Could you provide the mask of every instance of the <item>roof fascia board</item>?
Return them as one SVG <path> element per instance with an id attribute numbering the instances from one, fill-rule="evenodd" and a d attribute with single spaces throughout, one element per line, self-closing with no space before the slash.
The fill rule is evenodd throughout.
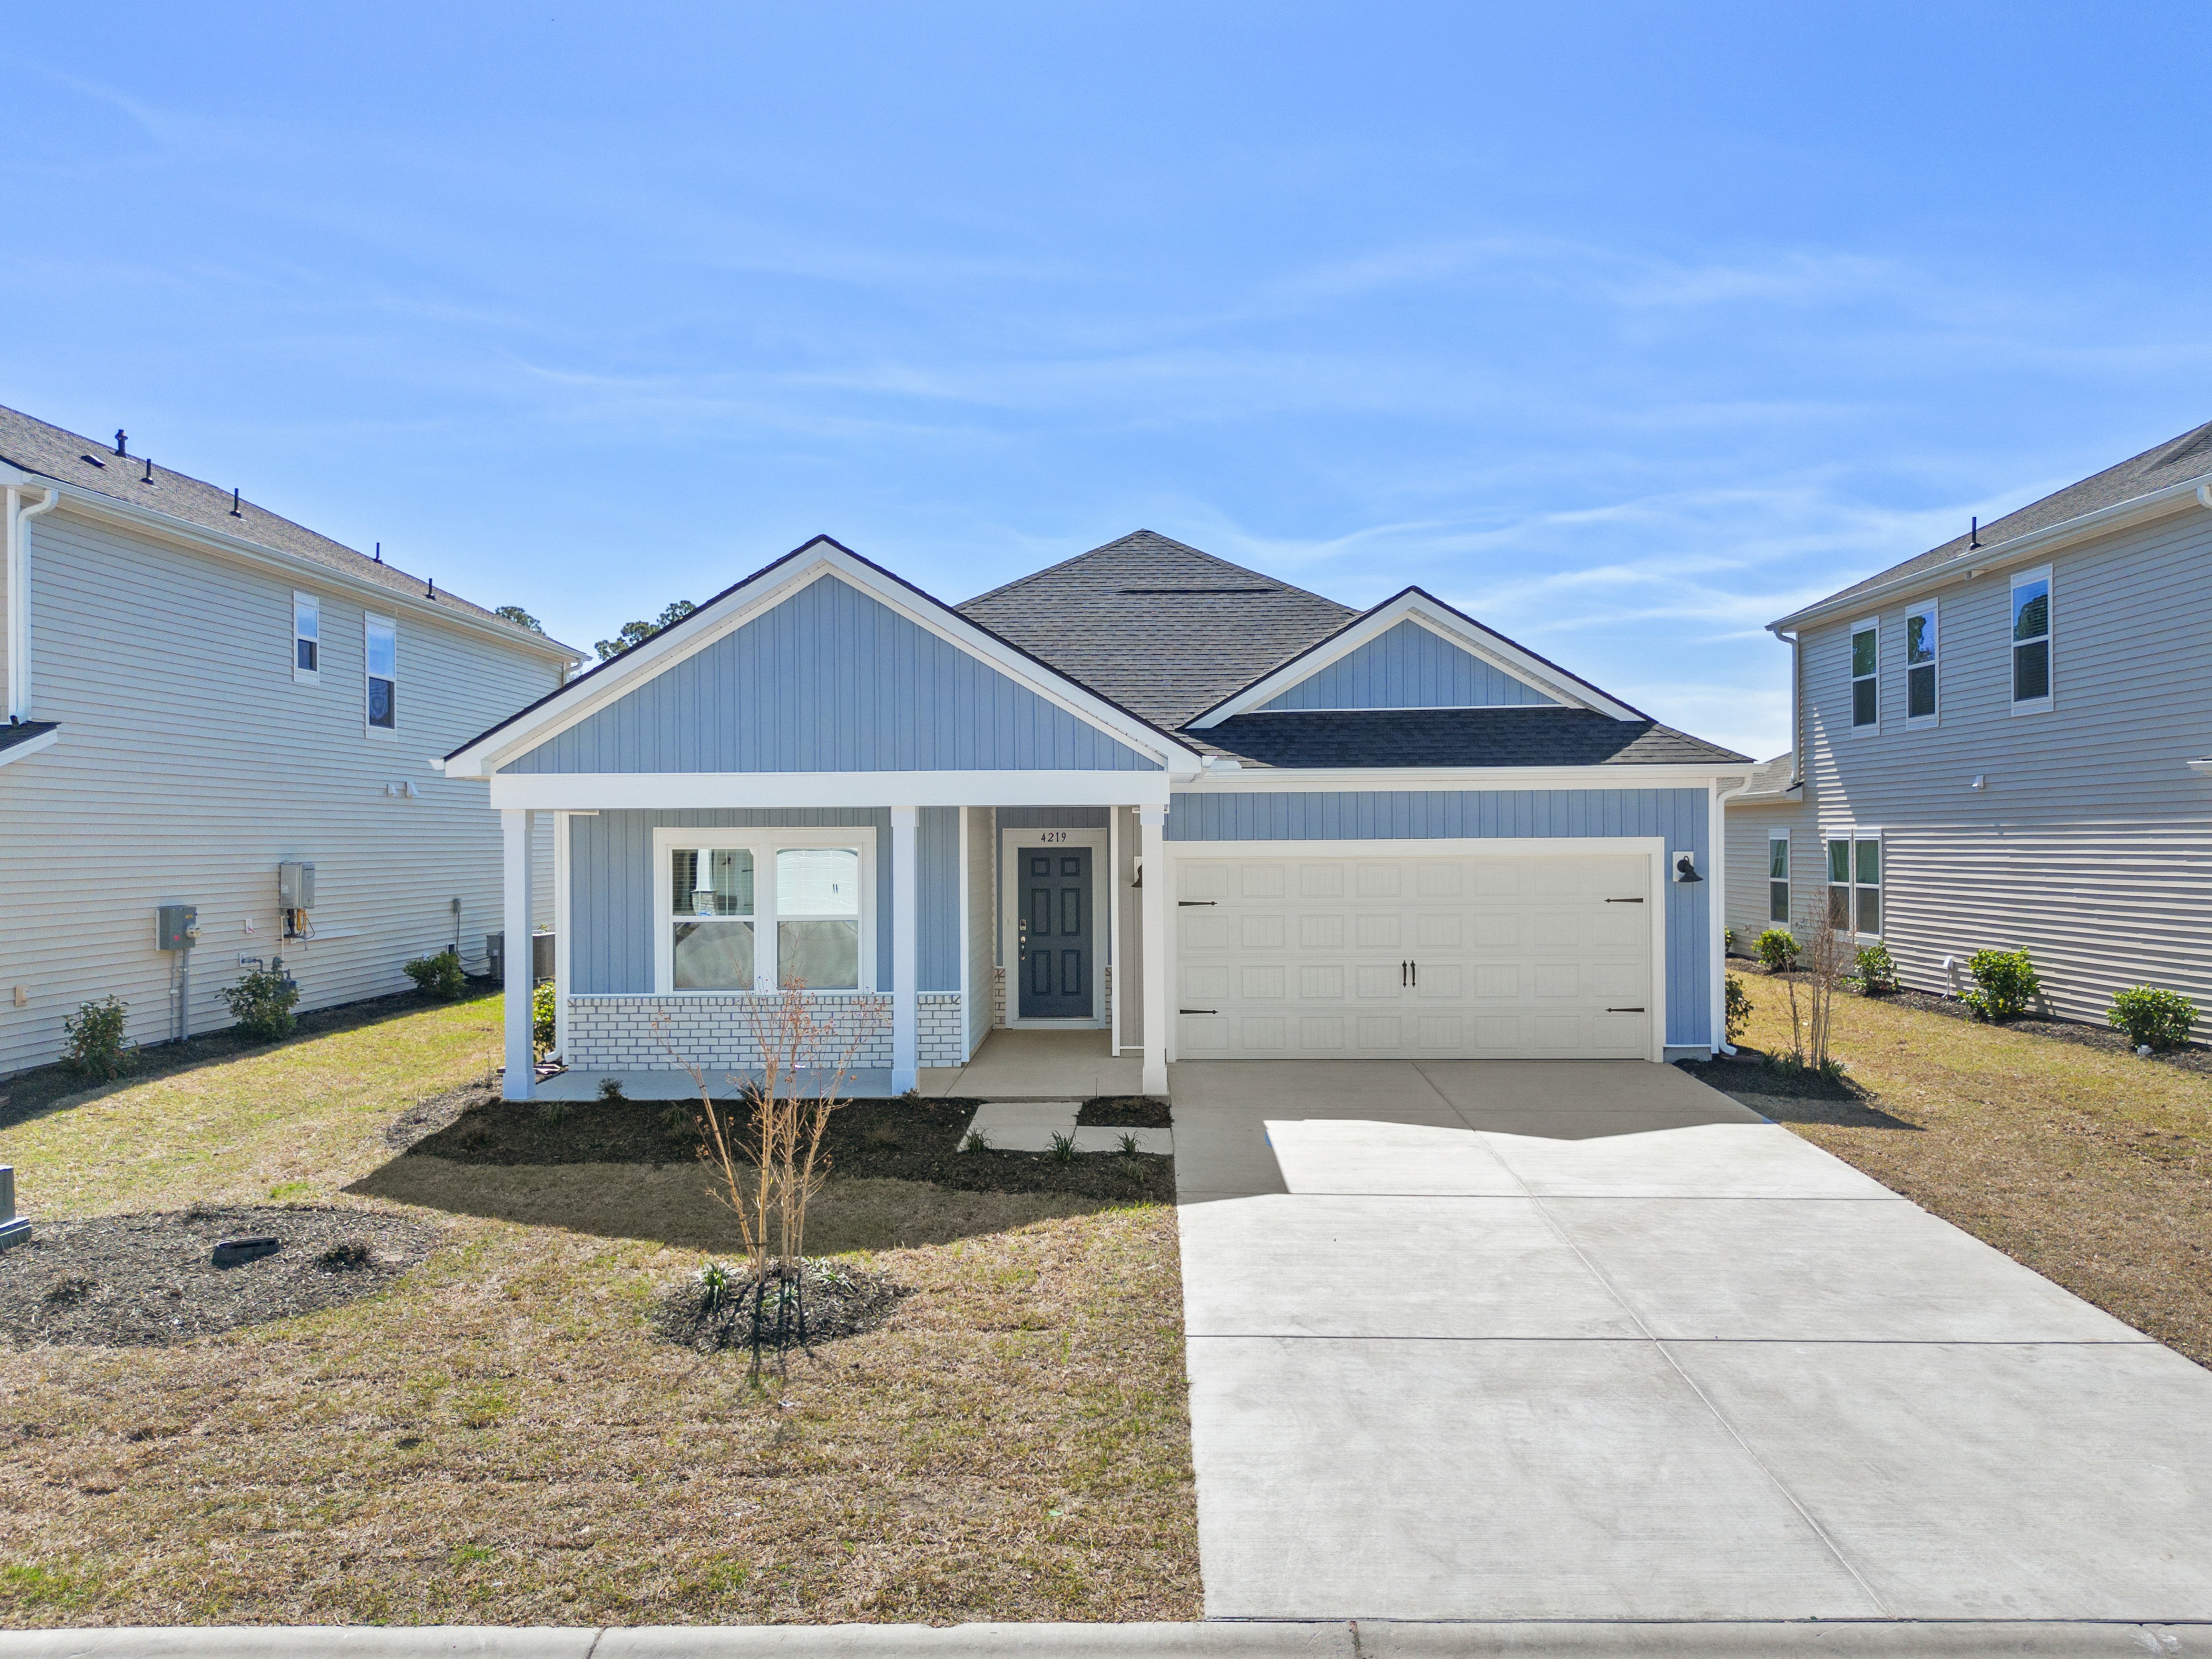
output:
<path id="1" fill-rule="evenodd" d="M 517 755 L 549 741 L 666 669 L 711 646 L 827 575 L 842 579 L 921 628 L 1001 672 L 1055 705 L 1178 774 L 1198 769 L 1200 755 L 1023 653 L 831 541 L 818 537 L 702 607 L 704 624 L 689 629 L 681 623 L 576 681 L 514 726 L 489 732 L 447 757 L 447 775 L 488 775 Z"/>
<path id="2" fill-rule="evenodd" d="M 570 665 L 583 660 L 581 653 L 547 636 L 539 636 L 347 574 L 342 570 L 285 550 L 199 526 L 184 520 L 40 474 L 9 468 L 20 476 L 0 480 L 8 486 L 58 489 L 64 502 L 88 517 L 110 521 L 137 531 L 164 536 L 194 549 L 284 574 L 288 580 L 307 586 L 333 586 L 422 618 L 438 622 Z"/>
<path id="3" fill-rule="evenodd" d="M 1644 720 L 1645 716 L 1413 586 L 1351 621 L 1335 635 L 1294 657 L 1191 721 L 1191 729 L 1207 729 L 1237 714 L 1251 712 L 1291 687 L 1310 678 L 1408 619 L 1493 667 L 1562 700 L 1566 706 L 1602 713 L 1619 720 Z"/>
<path id="4" fill-rule="evenodd" d="M 2065 545 L 2198 505 L 2199 478 L 2168 487 L 2148 495 L 2118 503 L 1977 550 L 1967 550 L 1936 566 L 1863 589 L 1819 601 L 1766 625 L 1769 631 L 1778 633 L 1829 620 L 1844 613 L 1860 614 L 1890 600 L 2042 556 Z"/>
<path id="5" fill-rule="evenodd" d="M 0 768 L 53 746 L 58 742 L 59 730 L 52 730 L 0 750 Z"/>
<path id="6" fill-rule="evenodd" d="M 1490 791 L 1558 788 L 1613 790 L 1644 787 L 1705 787 L 1718 781 L 1747 778 L 1753 767 L 1748 763 L 1715 763 L 1708 764 L 1632 764 L 1562 767 L 1292 769 L 1277 768 L 1211 769 L 1197 778 L 1177 784 L 1177 792 L 1192 793 Z"/>
<path id="7" fill-rule="evenodd" d="M 535 774 L 496 774 L 489 779 L 489 805 L 495 808 L 547 811 L 677 810 L 738 807 L 841 807 L 1012 805 L 1143 806 L 1165 805 L 1182 779 L 1165 771 L 1023 771 Z"/>

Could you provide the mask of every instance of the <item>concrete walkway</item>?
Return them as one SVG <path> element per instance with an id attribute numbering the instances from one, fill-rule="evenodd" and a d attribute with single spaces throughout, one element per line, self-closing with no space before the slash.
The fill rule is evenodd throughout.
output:
<path id="1" fill-rule="evenodd" d="M 1210 1619 L 1466 1620 L 2202 1620 L 2212 1617 L 2212 1376 L 1678 1071 L 1644 1063 L 1182 1064 L 1172 1077 L 1202 1566 Z"/>

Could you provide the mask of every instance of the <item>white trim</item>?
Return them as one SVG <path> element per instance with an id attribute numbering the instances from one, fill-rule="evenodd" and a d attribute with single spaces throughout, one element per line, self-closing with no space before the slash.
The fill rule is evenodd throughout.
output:
<path id="1" fill-rule="evenodd" d="M 2007 691 L 2009 713 L 2014 715 L 2033 715 L 2050 713 L 2055 708 L 2056 677 L 2056 585 L 2051 565 L 2046 564 L 2010 573 L 2005 617 L 2007 640 Z M 2021 586 L 2038 580 L 2045 583 L 2045 632 L 2041 640 L 2045 647 L 2046 695 L 2038 699 L 2019 700 L 2013 696 L 2017 683 L 2015 660 L 2019 645 L 2035 641 L 2019 641 L 2014 636 L 2014 596 Z"/>
<path id="2" fill-rule="evenodd" d="M 1746 762 L 1683 765 L 1602 765 L 1576 767 L 1387 768 L 1301 769 L 1248 768 L 1232 771 L 1208 771 L 1194 779 L 1176 781 L 1174 793 L 1425 792 L 1429 793 L 1486 792 L 1537 789 L 1707 788 L 1718 781 L 1748 777 L 1756 763 Z M 1109 774 L 1123 779 L 1154 775 Z"/>
<path id="3" fill-rule="evenodd" d="M 292 596 L 294 611 L 291 649 L 294 683 L 320 686 L 321 681 L 322 648 L 319 596 L 306 590 L 294 589 Z M 317 666 L 313 669 L 301 668 L 298 660 L 298 645 L 304 639 L 313 645 Z M 303 634 L 300 631 L 302 606 L 308 611 L 313 634 Z"/>
<path id="4" fill-rule="evenodd" d="M 874 994 L 877 974 L 877 848 L 874 826 L 866 826 L 653 828 L 652 838 L 653 863 L 653 997 L 728 997 L 747 994 L 738 988 L 678 990 L 672 987 L 672 909 L 668 889 L 670 850 L 675 848 L 745 848 L 755 853 L 755 994 L 776 989 L 775 853 L 790 848 L 859 848 L 861 858 L 859 987 L 825 988 L 824 995 Z"/>
<path id="5" fill-rule="evenodd" d="M 361 685 L 362 702 L 361 708 L 365 735 L 380 741 L 396 740 L 398 733 L 398 706 L 402 681 L 399 668 L 399 630 L 397 618 L 363 611 L 363 677 Z M 392 639 L 393 672 L 392 676 L 393 725 L 380 727 L 370 721 L 369 681 L 374 677 L 370 669 L 371 630 L 380 623 L 391 629 Z M 514 803 L 519 805 L 532 805 L 536 804 Z"/>
<path id="6" fill-rule="evenodd" d="M 1939 726 L 1944 700 L 1941 684 L 1944 651 L 1943 629 L 1937 597 L 1929 596 L 1924 601 L 1906 606 L 1900 619 L 1900 659 L 1904 684 L 1905 725 L 1909 731 Z M 1911 677 L 1917 668 L 1929 669 L 1936 685 L 1935 713 L 1917 716 L 1911 713 Z M 1934 651 L 1929 663 L 1916 665 L 1911 659 L 1911 622 L 1923 614 L 1929 618 L 1934 639 Z"/>
<path id="7" fill-rule="evenodd" d="M 556 1028 L 553 1055 L 565 1061 L 568 1050 L 569 1031 L 568 1000 L 572 983 L 573 927 L 571 901 L 573 814 L 563 811 L 552 813 L 554 830 L 553 877 L 554 880 L 555 983 Z"/>
<path id="8" fill-rule="evenodd" d="M 1474 838 L 1454 839 L 1170 842 L 1164 848 L 1169 861 L 1188 857 L 1265 856 L 1365 858 L 1409 857 L 1644 855 L 1649 872 L 1647 898 L 1651 907 L 1650 968 L 1652 992 L 1650 1060 L 1662 1062 L 1667 1048 L 1668 988 L 1666 975 L 1668 847 L 1663 836 Z M 1177 1058 L 1170 1038 L 1170 1060 Z M 1717 936 L 1713 942 L 1717 953 L 1723 950 Z"/>
<path id="9" fill-rule="evenodd" d="M 1127 990 L 1116 961 L 1121 908 L 1119 881 L 1120 808 L 1109 807 L 1107 813 L 1106 883 L 1108 890 L 1106 910 L 1106 950 L 1108 971 L 1112 976 L 1112 993 L 1107 1006 L 1110 1024 L 1109 1054 L 1118 1057 L 1121 1052 L 1122 1000 Z"/>
<path id="10" fill-rule="evenodd" d="M 1170 859 L 1164 834 L 1168 809 L 1164 804 L 1139 806 L 1140 869 L 1151 875 L 1142 891 L 1142 999 L 1144 1043 L 1140 1086 L 1146 1096 L 1164 1097 L 1169 1090 L 1168 1066 L 1174 1058 L 1174 1026 L 1167 1016 L 1172 961 L 1171 932 L 1166 922 Z"/>
<path id="11" fill-rule="evenodd" d="M 956 807 L 958 909 L 958 983 L 963 1003 L 961 1056 L 963 1065 L 975 1053 L 974 979 L 970 918 L 970 878 L 969 866 L 970 845 L 969 807 Z"/>
<path id="12" fill-rule="evenodd" d="M 713 600 L 684 621 L 580 678 L 514 724 L 486 734 L 455 752 L 447 762 L 448 775 L 480 775 L 559 734 L 666 669 L 715 643 L 826 576 L 842 579 L 913 623 L 1000 671 L 1061 709 L 1178 772 L 1197 770 L 1200 755 L 943 607 L 920 604 L 915 592 L 818 538 L 767 571 Z"/>
<path id="13" fill-rule="evenodd" d="M 1150 800 L 1164 805 L 1170 793 L 1171 775 L 1163 771 L 1079 772 L 608 773 L 497 774 L 489 780 L 490 804 L 495 807 L 642 809 L 884 806 L 895 801 L 921 806 L 965 805 L 986 801 L 1002 805 L 1115 805 Z M 472 775 L 447 770 L 446 776 Z"/>
<path id="14" fill-rule="evenodd" d="M 892 949 L 890 1091 L 897 1095 L 919 1086 L 918 970 L 919 967 L 918 839 L 920 809 L 908 805 L 890 807 Z"/>
<path id="15" fill-rule="evenodd" d="M 502 855 L 503 1012 L 505 1066 L 501 1097 L 509 1101 L 529 1100 L 533 1093 L 535 1070 L 531 1000 L 532 957 L 530 896 L 530 846 L 533 813 L 511 809 L 501 813 Z"/>
<path id="16" fill-rule="evenodd" d="M 1642 720 L 1645 716 L 1588 685 L 1564 677 L 1563 672 L 1476 623 L 1441 608 L 1441 603 L 1415 590 L 1404 594 L 1351 623 L 1338 635 L 1249 685 L 1188 723 L 1193 729 L 1207 729 L 1237 714 L 1249 712 L 1320 672 L 1402 622 L 1410 619 L 1509 676 L 1559 699 L 1568 707 L 1595 710 L 1626 720 Z"/>
<path id="17" fill-rule="evenodd" d="M 1847 634 L 1846 655 L 1847 677 L 1852 708 L 1852 721 L 1849 729 L 1853 737 L 1879 736 L 1881 721 L 1880 619 L 1878 615 L 1858 619 L 1850 623 Z M 1862 726 L 1856 719 L 1856 688 L 1862 682 L 1870 684 L 1874 689 L 1875 720 Z M 1874 639 L 1875 667 L 1866 675 L 1858 674 L 1856 666 L 1856 641 L 1858 637 L 1870 633 Z"/>
<path id="18" fill-rule="evenodd" d="M 58 729 L 50 731 L 0 750 L 0 768 L 53 746 L 58 740 Z"/>
<path id="19" fill-rule="evenodd" d="M 1108 1025 L 1105 995 L 1108 936 L 1105 914 L 1109 908 L 1112 883 L 1110 868 L 1101 879 L 1101 866 L 1109 862 L 1109 832 L 1107 829 L 1049 828 L 1003 829 L 1000 831 L 1000 949 L 1006 973 L 1006 1024 L 1009 1029 L 1105 1029 Z M 1019 849 L 1080 847 L 1092 848 L 1093 964 L 1091 976 L 1092 1016 L 1070 1018 L 1030 1018 L 1019 1015 L 1020 991 L 1017 944 L 1019 920 L 1015 892 L 1018 874 L 1013 854 Z"/>

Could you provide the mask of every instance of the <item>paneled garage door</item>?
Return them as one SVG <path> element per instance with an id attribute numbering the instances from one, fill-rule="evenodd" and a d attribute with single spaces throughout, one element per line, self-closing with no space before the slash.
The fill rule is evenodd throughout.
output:
<path id="1" fill-rule="evenodd" d="M 1179 1054 L 1182 1058 L 1647 1057 L 1653 1053 L 1651 860 L 1638 854 L 1184 858 L 1176 860 Z"/>

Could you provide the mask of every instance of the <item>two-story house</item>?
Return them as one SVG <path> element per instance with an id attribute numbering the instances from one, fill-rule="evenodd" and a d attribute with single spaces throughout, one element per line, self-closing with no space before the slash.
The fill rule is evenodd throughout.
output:
<path id="1" fill-rule="evenodd" d="M 1728 918 L 1742 951 L 1768 926 L 1828 916 L 1861 944 L 1886 944 L 1909 987 L 1942 993 L 1962 988 L 1966 957 L 1983 947 L 2029 950 L 2052 1012 L 2101 1020 L 2114 990 L 2148 981 L 2212 1007 L 2212 426 L 2208 424 L 1829 596 L 1769 625 L 1792 649 L 1796 744 L 1729 802 Z"/>
<path id="2" fill-rule="evenodd" d="M 402 962 L 459 941 L 471 968 L 482 969 L 486 933 L 501 928 L 501 847 L 481 784 L 447 779 L 429 762 L 484 726 L 564 684 L 578 653 L 419 578 L 132 452 L 125 435 L 98 442 L 0 408 L 0 485 L 5 498 L 4 629 L 0 642 L 8 708 L 0 731 L 0 1076 L 59 1057 L 67 1014 L 111 993 L 129 1003 L 129 1036 L 142 1044 L 230 1023 L 218 993 L 256 963 L 282 962 L 311 1008 L 408 988 Z M 191 951 L 162 949 L 161 906 L 193 906 L 198 932 Z"/>

